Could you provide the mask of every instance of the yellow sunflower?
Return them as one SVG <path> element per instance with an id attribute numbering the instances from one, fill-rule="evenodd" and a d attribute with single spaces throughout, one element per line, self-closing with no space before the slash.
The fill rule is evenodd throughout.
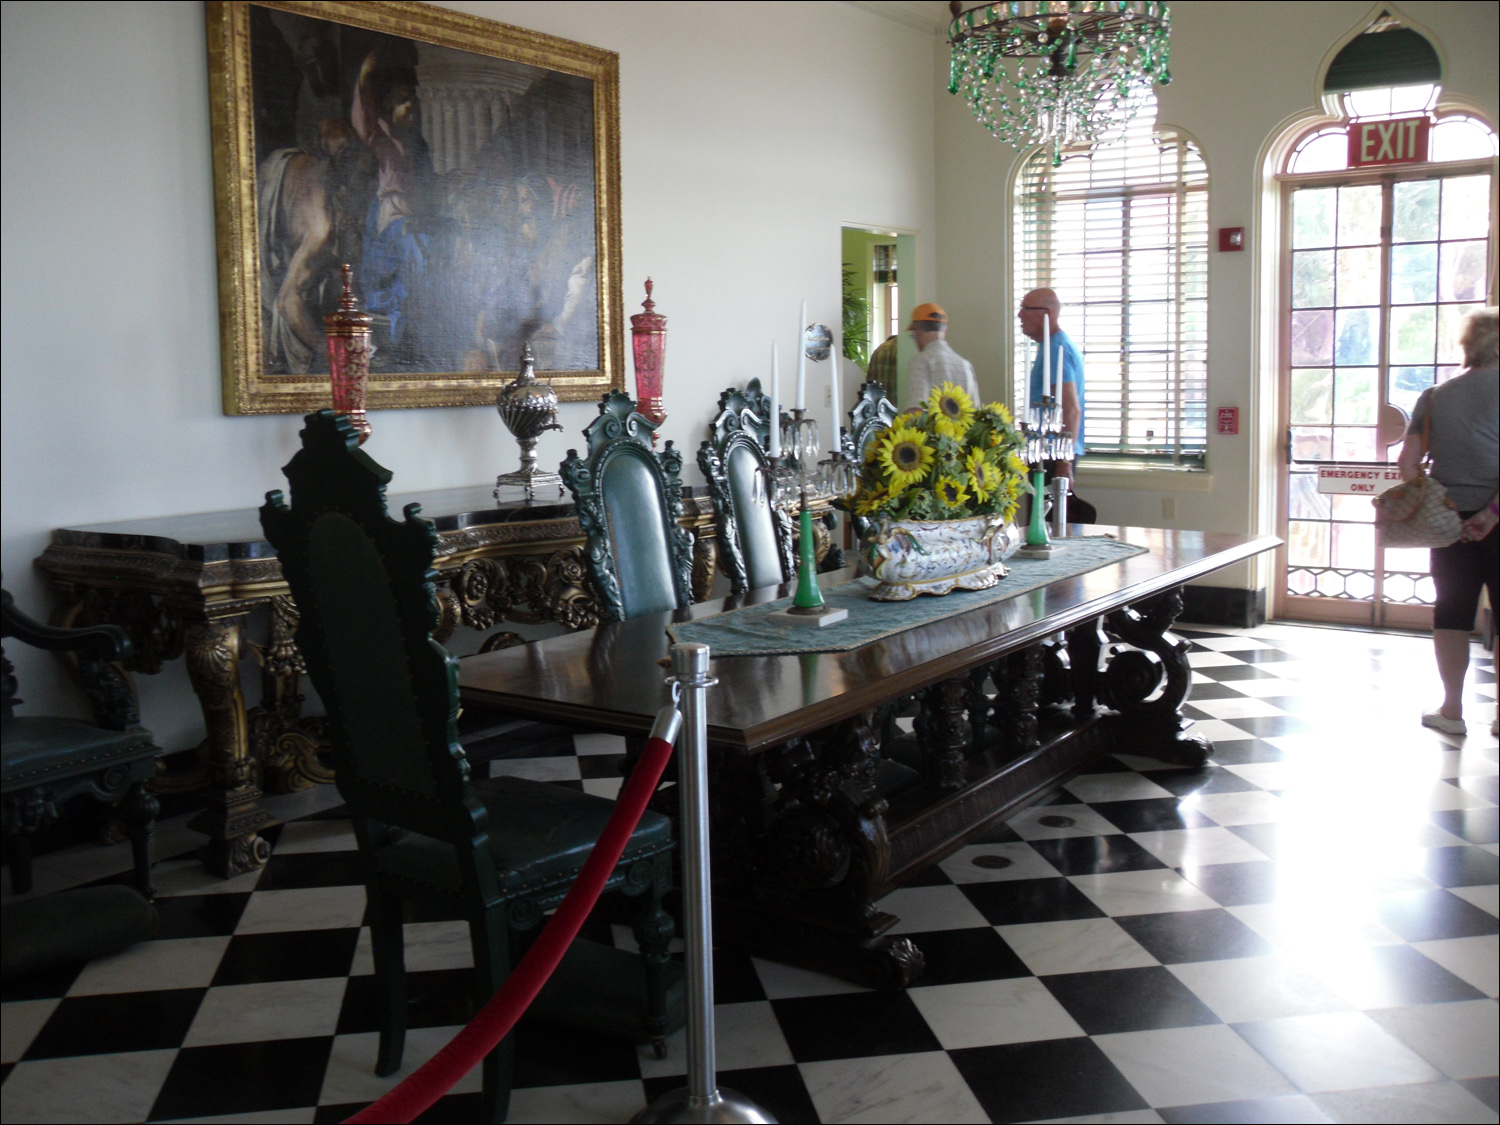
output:
<path id="1" fill-rule="evenodd" d="M 976 502 L 983 503 L 989 499 L 992 492 L 1001 483 L 998 467 L 988 460 L 981 450 L 976 449 L 971 451 L 966 459 L 965 466 L 970 478 L 970 485 Z"/>
<path id="2" fill-rule="evenodd" d="M 885 488 L 877 488 L 855 500 L 855 506 L 856 514 L 864 516 L 870 514 L 881 507 L 889 501 L 890 495 Z"/>
<path id="3" fill-rule="evenodd" d="M 961 441 L 973 422 L 975 411 L 973 402 L 966 392 L 951 382 L 945 382 L 931 392 L 925 403 L 937 432 Z"/>
<path id="4" fill-rule="evenodd" d="M 969 498 L 962 484 L 952 476 L 943 476 L 938 480 L 933 489 L 934 493 L 946 506 L 953 508 L 965 504 Z"/>
<path id="5" fill-rule="evenodd" d="M 926 476 L 934 460 L 934 449 L 928 442 L 928 435 L 907 423 L 904 418 L 899 418 L 879 439 L 878 461 L 889 473 L 891 496 L 897 495 Z"/>
<path id="6" fill-rule="evenodd" d="M 1025 474 L 1027 469 L 1026 464 L 1020 456 L 1013 452 L 1007 455 L 1007 466 L 1012 473 Z"/>

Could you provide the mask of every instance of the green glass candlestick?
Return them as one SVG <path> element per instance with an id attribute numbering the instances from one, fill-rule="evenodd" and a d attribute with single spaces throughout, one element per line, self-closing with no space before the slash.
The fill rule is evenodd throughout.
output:
<path id="1" fill-rule="evenodd" d="M 1038 465 L 1034 467 L 1031 484 L 1032 501 L 1031 514 L 1025 545 L 1030 548 L 1045 547 L 1050 546 L 1050 539 L 1045 520 L 1044 470 Z"/>
<path id="2" fill-rule="evenodd" d="M 799 562 L 798 585 L 794 600 L 794 607 L 804 610 L 819 609 L 825 605 L 816 576 L 815 554 L 811 512 L 804 506 L 800 514 Z"/>

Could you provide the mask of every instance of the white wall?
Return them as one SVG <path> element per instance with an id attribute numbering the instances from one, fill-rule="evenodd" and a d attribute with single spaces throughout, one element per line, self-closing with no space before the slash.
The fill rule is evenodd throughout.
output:
<path id="1" fill-rule="evenodd" d="M 1098 475 L 1082 474 L 1079 491 L 1097 504 L 1103 522 L 1249 533 L 1253 527 L 1252 440 L 1269 438 L 1274 419 L 1253 413 L 1258 396 L 1252 274 L 1258 251 L 1255 199 L 1260 187 L 1259 155 L 1266 140 L 1292 117 L 1318 109 L 1317 70 L 1329 48 L 1373 12 L 1366 0 L 1234 4 L 1202 0 L 1179 0 L 1172 4 L 1172 83 L 1159 91 L 1159 122 L 1183 128 L 1201 144 L 1210 171 L 1210 241 L 1218 227 L 1246 227 L 1250 245 L 1244 253 L 1210 253 L 1209 408 L 1239 406 L 1242 432 L 1236 437 L 1209 436 L 1210 490 L 1175 490 L 1176 519 L 1163 518 L 1162 490 L 1110 487 Z M 1002 199 L 1016 154 L 974 122 L 964 100 L 939 92 L 936 110 L 939 297 L 951 316 L 950 341 L 975 363 L 985 393 L 1002 394 L 1010 364 L 1007 329 L 1015 314 Z M 1398 7 L 1435 39 L 1445 62 L 1444 93 L 1472 102 L 1497 121 L 1497 3 L 1416 2 Z M 1249 586 L 1248 567 L 1234 567 L 1207 580 L 1210 585 Z M 946 59 L 940 57 L 937 84 L 946 84 Z"/>
<path id="2" fill-rule="evenodd" d="M 203 9 L 201 3 L 7 3 L 3 6 L 3 295 L 3 562 L 5 582 L 23 607 L 45 616 L 51 601 L 30 565 L 58 526 L 257 505 L 295 448 L 299 417 L 225 417 L 220 408 L 214 228 Z M 790 356 L 798 301 L 806 296 L 812 318 L 835 324 L 840 226 L 852 220 L 919 232 L 921 287 L 933 278 L 933 39 L 924 33 L 841 3 L 702 5 L 475 2 L 450 5 L 469 13 L 605 47 L 620 53 L 625 312 L 638 310 L 644 276 L 654 277 L 659 310 L 669 315 L 665 435 L 693 456 L 721 389 L 765 372 L 768 341 L 776 335 Z M 401 491 L 480 483 L 516 465 L 516 446 L 489 408 L 376 412 L 370 452 L 393 470 Z M 201 724 L 180 668 L 141 682 L 145 722 L 174 750 L 200 738 Z M 12 644 L 28 706 L 75 709 L 79 700 L 47 662 Z M 595 413 L 590 404 L 563 406 L 564 432 L 543 438 L 541 460 L 557 463 Z"/>

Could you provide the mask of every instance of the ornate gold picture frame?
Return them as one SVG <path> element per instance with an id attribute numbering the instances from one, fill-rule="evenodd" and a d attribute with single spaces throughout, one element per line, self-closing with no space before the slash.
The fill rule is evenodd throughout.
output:
<path id="1" fill-rule="evenodd" d="M 337 305 L 339 265 L 353 265 L 356 293 L 375 323 L 368 408 L 487 405 L 518 368 L 522 344 L 533 344 L 539 373 L 567 401 L 592 400 L 623 385 L 620 242 L 618 57 L 616 53 L 422 4 L 237 0 L 206 4 L 220 297 L 223 403 L 226 414 L 304 413 L 330 404 L 322 317 Z"/>

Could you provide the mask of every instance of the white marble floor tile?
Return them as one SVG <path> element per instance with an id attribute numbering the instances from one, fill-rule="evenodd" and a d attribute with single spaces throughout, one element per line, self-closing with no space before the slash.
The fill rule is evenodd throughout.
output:
<path id="1" fill-rule="evenodd" d="M 230 940 L 227 936 L 204 937 L 141 942 L 120 953 L 95 959 L 85 966 L 69 989 L 67 995 L 74 996 L 198 987 L 206 987 L 211 983 Z"/>
<path id="2" fill-rule="evenodd" d="M 1120 828 L 1086 804 L 1039 805 L 1028 808 L 1006 821 L 1007 825 L 1026 841 L 1083 837 L 1093 835 L 1113 835 L 1122 833 Z M 1040 823 L 1044 819 L 1065 818 L 1073 823 L 1066 825 L 1052 825 Z"/>
<path id="3" fill-rule="evenodd" d="M 1228 907 L 1229 913 L 1278 946 L 1301 953 L 1324 951 L 1335 957 L 1342 949 L 1361 949 L 1369 946 L 1401 944 L 1401 938 L 1374 920 L 1372 902 L 1354 904 L 1342 899 L 1317 899 L 1314 888 L 1308 894 L 1292 897 L 1288 901 Z"/>
<path id="4" fill-rule="evenodd" d="M 1229 721 L 1217 719 L 1195 719 L 1188 732 L 1195 735 L 1202 735 L 1214 743 L 1249 740 L 1255 738 L 1254 734 L 1235 725 Z"/>
<path id="5" fill-rule="evenodd" d="M 1500 994 L 1500 935 L 1481 935 L 1472 937 L 1436 940 L 1411 943 L 1423 954 L 1486 995 L 1493 998 Z"/>
<path id="6" fill-rule="evenodd" d="M 285 825 L 275 846 L 275 854 L 296 854 L 314 852 L 347 851 L 357 850 L 357 844 L 350 820 L 305 820 Z"/>
<path id="7" fill-rule="evenodd" d="M 190 895 L 245 893 L 254 890 L 264 870 L 260 868 L 226 880 L 208 872 L 198 858 L 192 857 L 156 863 L 153 870 L 153 882 L 156 888 L 157 897 L 170 897 Z"/>
<path id="8" fill-rule="evenodd" d="M 1270 649 L 1277 649 L 1281 647 L 1268 641 L 1248 636 L 1230 636 L 1226 637 L 1197 637 L 1193 638 L 1197 644 L 1216 652 L 1227 652 L 1260 651 Z"/>
<path id="9" fill-rule="evenodd" d="M 1146 1100 L 1155 1106 L 1192 1105 L 1296 1094 L 1295 1087 L 1230 1028 L 1221 1024 L 1200 1027 L 1161 1029 L 1093 1036 L 1094 1042 Z"/>
<path id="10" fill-rule="evenodd" d="M 236 928 L 237 934 L 266 933 L 293 930 L 326 929 L 359 926 L 363 917 L 366 903 L 365 888 L 361 885 L 272 890 L 259 892 L 250 898 Z"/>
<path id="11" fill-rule="evenodd" d="M 1115 916 L 1211 909 L 1218 908 L 1218 903 L 1171 870 L 1146 870 L 1071 876 L 1070 881 L 1097 906 L 1110 916 Z"/>
<path id="12" fill-rule="evenodd" d="M 507 1121 L 516 1123 L 545 1122 L 560 1125 L 595 1125 L 600 1122 L 622 1122 L 630 1120 L 646 1106 L 644 1087 L 640 1080 L 620 1081 L 547 1087 L 513 1088 Z"/>
<path id="13" fill-rule="evenodd" d="M 943 1047 L 948 1050 L 1082 1036 L 1083 1030 L 1040 981 L 1032 976 L 908 989 L 908 994 Z"/>
<path id="14" fill-rule="evenodd" d="M 585 793 L 612 801 L 617 800 L 624 783 L 624 778 L 620 777 L 583 778 L 582 787 Z"/>
<path id="15" fill-rule="evenodd" d="M 1407 1125 L 1418 1122 L 1439 1122 L 1451 1125 L 1495 1125 L 1496 1113 L 1462 1087 L 1452 1082 L 1437 1083 L 1345 1091 L 1315 1095 L 1313 1101 L 1336 1121 L 1362 1125 Z"/>
<path id="16" fill-rule="evenodd" d="M 1445 811 L 1495 807 L 1493 803 L 1478 795 L 1466 791 L 1445 781 L 1439 781 L 1434 784 L 1429 791 L 1426 807 L 1431 811 Z"/>
<path id="17" fill-rule="evenodd" d="M 1313 694 L 1312 690 L 1300 683 L 1280 676 L 1272 678 L 1226 681 L 1224 686 L 1252 698 L 1298 697 Z M 1201 706 L 1200 702 L 1193 699 L 1191 693 L 1187 701 L 1195 706 Z"/>
<path id="18" fill-rule="evenodd" d="M 382 1096 L 435 1055 L 461 1028 L 457 1026 L 408 1028 L 400 1071 L 387 1077 L 376 1076 L 374 1072 L 379 1036 L 377 1032 L 338 1035 L 334 1038 L 319 1100 L 320 1106 L 373 1101 Z M 482 1087 L 481 1067 L 477 1065 L 456 1082 L 451 1093 L 478 1093 Z"/>
<path id="19" fill-rule="evenodd" d="M 1240 718 L 1279 716 L 1287 714 L 1284 710 L 1262 699 L 1247 697 L 1240 698 L 1229 698 L 1192 700 L 1191 706 L 1217 719 L 1230 720 Z"/>
<path id="20" fill-rule="evenodd" d="M 1089 803 L 1131 800 L 1171 798 L 1174 794 L 1135 772 L 1119 772 L 1102 774 L 1087 774 L 1076 777 L 1065 784 L 1064 789 L 1081 801 Z"/>
<path id="21" fill-rule="evenodd" d="M 347 980 L 342 977 L 215 987 L 207 991 L 183 1043 L 184 1047 L 264 1041 L 286 1037 L 292 1028 L 297 1036 L 332 1035 L 336 1028 Z"/>
<path id="22" fill-rule="evenodd" d="M 311 1125 L 316 1120 L 317 1106 L 309 1106 L 289 1109 L 193 1118 L 178 1118 L 163 1122 L 162 1125 Z"/>
<path id="23" fill-rule="evenodd" d="M 1044 1119 L 1032 1125 L 1137 1125 L 1157 1125 L 1166 1121 L 1156 1110 L 1142 1109 L 1093 1115 Z"/>
<path id="24" fill-rule="evenodd" d="M 1306 771 L 1299 768 L 1297 763 L 1289 761 L 1276 761 L 1226 765 L 1221 767 L 1264 790 L 1285 790 L 1301 777 L 1305 777 Z"/>
<path id="25" fill-rule="evenodd" d="M 974 845 L 962 848 L 941 862 L 939 866 L 956 884 L 1054 877 L 1059 875 L 1057 869 L 1025 842 Z M 1006 866 L 994 866 L 997 860 L 1009 861 Z"/>
<path id="26" fill-rule="evenodd" d="M 148 1115 L 176 1057 L 177 1050 L 156 1050 L 103 1055 L 89 1055 L 31 1061 L 18 1064 L 7 1078 L 2 1089 L 5 1125 L 39 1122 L 73 1122 L 118 1123 L 143 1121 Z"/>
<path id="27" fill-rule="evenodd" d="M 581 776 L 577 758 L 571 754 L 545 757 L 509 759 L 493 759 L 489 764 L 489 776 L 493 778 L 500 777 L 514 777 L 540 781 L 578 780 Z"/>
<path id="28" fill-rule="evenodd" d="M 878 909 L 898 916 L 900 920 L 886 933 L 894 935 L 939 930 L 983 927 L 990 924 L 956 885 L 902 887 L 877 902 Z"/>
<path id="29" fill-rule="evenodd" d="M 1198 810 L 1221 826 L 1235 826 L 1249 824 L 1274 823 L 1282 819 L 1285 809 L 1281 798 L 1263 790 L 1194 794 L 1183 799 L 1183 806 Z"/>
<path id="30" fill-rule="evenodd" d="M 1279 957 L 1267 956 L 1215 961 L 1192 962 L 1167 966 L 1169 970 L 1226 1023 L 1257 1022 L 1272 1019 L 1350 1010 L 1351 1005 L 1300 965 Z"/>
<path id="31" fill-rule="evenodd" d="M 403 926 L 404 959 L 408 972 L 473 968 L 472 947 L 468 924 L 461 919 L 440 922 L 408 923 Z M 375 971 L 372 954 L 372 936 L 369 927 L 362 927 L 350 971 L 351 976 L 373 975 Z"/>
<path id="32" fill-rule="evenodd" d="M 1493 1000 L 1476 1000 L 1384 1009 L 1367 1013 L 1369 1017 L 1453 1080 L 1494 1076 L 1500 1068 L 1500 1009 Z"/>
<path id="33" fill-rule="evenodd" d="M 1111 918 L 1091 918 L 1050 922 L 996 926 L 996 930 L 1032 972 L 1040 976 L 1068 973 L 1153 966 L 1159 962 Z"/>
<path id="34" fill-rule="evenodd" d="M 25 1053 L 60 1002 L 57 998 L 6 1002 L 0 1006 L 0 1064 L 16 1063 Z"/>
<path id="35" fill-rule="evenodd" d="M 986 1123 L 990 1120 L 945 1052 L 859 1058 L 800 1064 L 803 1081 L 824 1125 L 844 1122 L 889 1124 L 927 1122 Z"/>
<path id="36" fill-rule="evenodd" d="M 1355 1012 L 1294 1017 L 1239 1025 L 1235 1030 L 1303 1091 L 1311 1093 L 1368 1087 L 1431 1082 L 1441 1077 L 1436 1070 L 1363 1013 Z"/>
<path id="37" fill-rule="evenodd" d="M 575 752 L 581 756 L 623 755 L 627 752 L 625 736 L 598 732 L 574 733 L 573 740 Z"/>
<path id="38" fill-rule="evenodd" d="M 1241 837 L 1222 827 L 1198 828 L 1132 833 L 1128 836 L 1171 868 L 1266 860 L 1267 856 Z"/>
<path id="39" fill-rule="evenodd" d="M 1188 654 L 1188 661 L 1191 668 L 1203 668 L 1222 667 L 1245 664 L 1243 660 L 1217 652 L 1193 652 Z"/>
<path id="40" fill-rule="evenodd" d="M 753 957 L 752 962 L 764 992 L 771 1000 L 816 996 L 827 996 L 872 991 L 867 988 L 846 980 L 811 970 Z"/>
<path id="41" fill-rule="evenodd" d="M 1483 886 L 1449 888 L 1450 892 L 1494 916 L 1500 916 L 1500 885 L 1492 884 Z"/>
<path id="42" fill-rule="evenodd" d="M 715 1038 L 718 1069 L 725 1071 L 794 1064 L 795 1060 L 786 1042 L 776 1015 L 768 1000 L 715 1005 Z M 686 1074 L 686 1031 L 681 1029 L 668 1038 L 668 1053 L 666 1059 L 658 1059 L 650 1045 L 639 1045 L 637 1053 L 641 1076 L 646 1079 Z"/>

